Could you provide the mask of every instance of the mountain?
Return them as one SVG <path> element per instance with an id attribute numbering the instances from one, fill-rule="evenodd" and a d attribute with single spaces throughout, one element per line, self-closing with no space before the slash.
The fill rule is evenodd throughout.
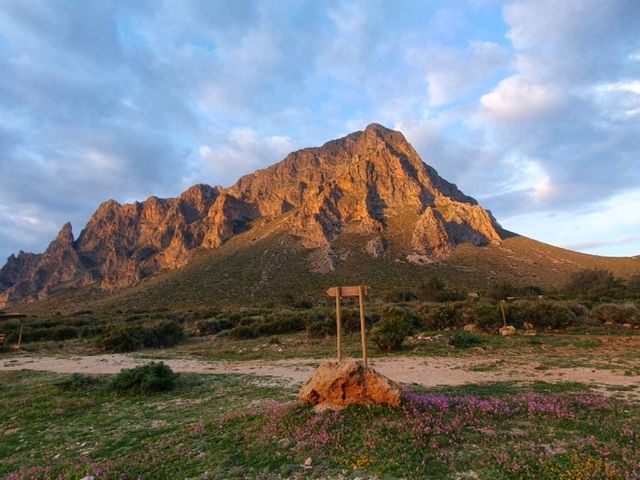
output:
<path id="1" fill-rule="evenodd" d="M 499 252 L 498 258 L 511 259 L 513 250 L 504 246 L 513 235 L 503 230 L 490 213 L 424 163 L 401 133 L 375 124 L 317 148 L 300 149 L 273 166 L 242 177 L 230 188 L 195 185 L 174 199 L 151 197 L 145 201 L 122 205 L 112 199 L 100 205 L 76 240 L 68 223 L 43 254 L 21 253 L 10 257 L 0 272 L 0 300 L 6 302 L 26 302 L 79 291 L 101 297 L 120 298 L 170 278 L 181 278 L 181 284 L 197 290 L 205 287 L 182 278 L 202 264 L 207 265 L 205 282 L 220 284 L 222 297 L 231 295 L 223 285 L 235 285 L 234 280 L 247 278 L 243 288 L 268 292 L 269 288 L 296 273 L 298 279 L 313 278 L 316 283 L 339 278 L 347 266 L 353 271 L 373 269 L 366 278 L 354 279 L 362 282 L 386 272 L 406 270 L 410 282 L 428 266 L 439 271 L 461 250 L 478 253 Z M 589 262 L 572 260 L 564 263 L 574 269 Z M 565 250 L 556 249 L 559 265 Z M 572 253 L 585 260 L 591 256 Z M 167 292 L 168 299 L 179 287 Z M 396 274 L 394 282 L 403 281 Z M 241 257 L 240 265 L 232 261 Z"/>

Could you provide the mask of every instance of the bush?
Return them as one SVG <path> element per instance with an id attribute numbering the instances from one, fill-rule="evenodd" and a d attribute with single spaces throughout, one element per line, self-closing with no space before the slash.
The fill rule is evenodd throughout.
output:
<path id="1" fill-rule="evenodd" d="M 382 318 L 373 328 L 371 334 L 371 340 L 383 351 L 389 352 L 400 349 L 407 336 L 411 335 L 414 329 L 412 317 L 401 311 L 391 311 L 383 314 Z"/>
<path id="2" fill-rule="evenodd" d="M 476 325 L 482 329 L 495 329 L 501 327 L 503 323 L 499 305 L 483 301 L 464 307 L 462 317 L 463 323 L 466 324 L 470 323 Z"/>
<path id="3" fill-rule="evenodd" d="M 408 290 L 397 289 L 392 291 L 385 294 L 384 299 L 385 301 L 393 303 L 406 302 L 412 301 L 417 299 L 417 297 L 412 291 Z"/>
<path id="4" fill-rule="evenodd" d="M 257 336 L 291 333 L 304 330 L 306 326 L 306 318 L 304 314 L 292 314 L 284 313 L 275 315 L 267 321 L 256 324 L 254 328 Z"/>
<path id="5" fill-rule="evenodd" d="M 55 383 L 58 388 L 68 391 L 79 390 L 90 390 L 102 386 L 103 380 L 98 377 L 77 373 L 75 373 Z"/>
<path id="6" fill-rule="evenodd" d="M 226 319 L 222 319 L 210 318 L 211 319 L 199 320 L 194 323 L 195 331 L 196 336 L 206 336 L 216 334 L 224 330 L 227 330 L 233 328 L 233 324 L 230 320 Z"/>
<path id="7" fill-rule="evenodd" d="M 440 305 L 435 306 L 431 305 L 424 305 L 419 310 L 422 314 L 422 324 L 424 328 L 434 330 L 449 328 L 455 328 L 460 327 L 464 324 L 463 311 L 463 305 L 455 302 L 454 304 Z"/>
<path id="8" fill-rule="evenodd" d="M 492 284 L 488 293 L 490 297 L 496 300 L 505 299 L 511 297 L 536 297 L 542 294 L 543 292 L 541 288 L 534 285 L 520 286 L 516 286 L 506 281 L 503 281 Z"/>
<path id="9" fill-rule="evenodd" d="M 603 323 L 626 324 L 640 324 L 640 311 L 636 305 L 630 302 L 622 304 L 604 304 L 594 307 L 591 313 L 592 317 Z"/>
<path id="10" fill-rule="evenodd" d="M 570 308 L 563 304 L 554 303 L 549 301 L 518 301 L 508 305 L 507 312 L 509 323 L 521 327 L 527 322 L 538 328 L 560 329 L 576 325 L 578 324 L 578 317 Z"/>
<path id="11" fill-rule="evenodd" d="M 253 325 L 238 325 L 229 331 L 229 337 L 237 340 L 257 338 L 258 334 Z"/>
<path id="12" fill-rule="evenodd" d="M 138 326 L 118 326 L 111 329 L 106 336 L 99 340 L 98 345 L 106 350 L 116 352 L 128 352 L 143 348 L 164 348 L 173 346 L 181 342 L 185 336 L 183 326 L 175 321 L 162 321 L 155 325 L 146 327 Z"/>
<path id="13" fill-rule="evenodd" d="M 112 390 L 123 393 L 146 394 L 160 392 L 169 391 L 175 388 L 178 376 L 166 365 L 162 362 L 151 362 L 151 363 L 131 369 L 123 369 L 111 379 L 109 386 Z"/>
<path id="14" fill-rule="evenodd" d="M 486 342 L 482 337 L 477 335 L 470 332 L 460 331 L 462 332 L 456 332 L 451 335 L 448 340 L 449 344 L 457 348 L 468 348 L 480 345 Z"/>
<path id="15" fill-rule="evenodd" d="M 336 335 L 336 327 L 334 322 L 325 320 L 326 321 L 317 321 L 311 322 L 307 325 L 306 330 L 307 336 L 311 338 L 322 338 L 327 336 Z"/>
<path id="16" fill-rule="evenodd" d="M 602 294 L 618 285 L 611 271 L 602 269 L 586 269 L 572 273 L 569 281 L 567 285 L 567 290 L 573 293 L 578 293 L 596 295 Z"/>
<path id="17" fill-rule="evenodd" d="M 446 284 L 435 275 L 430 277 L 427 281 L 422 283 L 418 289 L 418 298 L 425 301 L 431 301 L 442 302 L 464 300 L 467 295 L 466 291 L 447 288 Z"/>
<path id="18" fill-rule="evenodd" d="M 632 292 L 636 293 L 640 293 L 640 273 L 636 273 L 628 280 L 627 284 L 627 288 Z"/>

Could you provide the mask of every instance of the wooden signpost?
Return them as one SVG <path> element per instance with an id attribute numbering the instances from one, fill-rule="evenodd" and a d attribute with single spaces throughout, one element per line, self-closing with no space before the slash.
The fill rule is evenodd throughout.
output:
<path id="1" fill-rule="evenodd" d="M 367 295 L 368 286 L 345 286 L 343 287 L 332 287 L 327 290 L 327 295 L 336 299 L 336 312 L 337 334 L 337 357 L 338 361 L 342 361 L 342 329 L 341 308 L 340 299 L 343 297 L 358 297 L 359 301 L 360 325 L 362 352 L 362 358 L 365 365 L 368 364 L 366 341 L 366 328 L 364 308 L 364 296 Z"/>

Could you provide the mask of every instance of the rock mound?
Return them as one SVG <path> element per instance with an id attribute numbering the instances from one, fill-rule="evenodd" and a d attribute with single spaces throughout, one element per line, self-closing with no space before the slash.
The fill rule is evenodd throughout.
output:
<path id="1" fill-rule="evenodd" d="M 333 361 L 326 361 L 321 364 L 313 376 L 299 392 L 299 398 L 302 402 L 320 406 L 322 408 L 330 408 L 341 407 L 352 404 L 380 404 L 392 406 L 398 406 L 401 401 L 401 389 L 397 384 L 359 361 L 350 360 L 341 362 Z"/>

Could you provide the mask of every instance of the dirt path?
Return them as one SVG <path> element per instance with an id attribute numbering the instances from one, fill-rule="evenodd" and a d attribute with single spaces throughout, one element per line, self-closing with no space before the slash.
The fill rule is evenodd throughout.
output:
<path id="1" fill-rule="evenodd" d="M 532 364 L 488 371 L 478 371 L 473 369 L 485 365 L 486 361 L 462 358 L 440 358 L 396 357 L 371 360 L 371 365 L 387 376 L 399 382 L 427 386 L 450 385 L 500 381 L 513 381 L 578 382 L 601 387 L 626 387 L 635 386 L 634 396 L 640 395 L 640 375 L 629 376 L 614 370 L 583 368 L 553 368 L 538 371 Z M 179 359 L 161 359 L 177 372 L 228 374 L 250 374 L 277 377 L 289 384 L 299 384 L 308 379 L 320 360 L 308 359 L 295 359 L 264 361 L 209 361 L 187 358 Z M 20 355 L 0 359 L 0 370 L 25 370 L 48 371 L 60 373 L 75 373 L 106 374 L 115 373 L 124 368 L 129 368 L 154 360 L 123 354 L 107 354 L 103 355 L 62 357 Z"/>

